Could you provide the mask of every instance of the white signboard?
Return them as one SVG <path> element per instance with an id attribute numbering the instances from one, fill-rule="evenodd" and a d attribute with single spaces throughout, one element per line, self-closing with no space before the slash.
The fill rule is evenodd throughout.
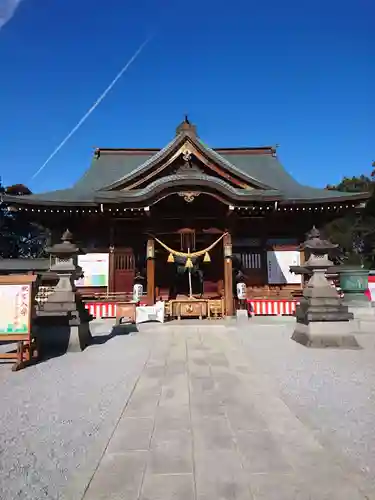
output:
<path id="1" fill-rule="evenodd" d="M 109 279 L 109 253 L 90 253 L 88 254 L 78 256 L 78 265 L 83 269 L 84 277 L 76 281 L 76 286 L 87 287 L 107 287 Z"/>
<path id="2" fill-rule="evenodd" d="M 4 335 L 29 334 L 30 312 L 30 298 L 31 288 L 29 284 L 0 284 L 0 336 Z"/>
<path id="3" fill-rule="evenodd" d="M 302 284 L 302 276 L 290 272 L 289 267 L 292 266 L 300 266 L 300 251 L 267 251 L 267 258 L 268 282 L 270 284 Z"/>

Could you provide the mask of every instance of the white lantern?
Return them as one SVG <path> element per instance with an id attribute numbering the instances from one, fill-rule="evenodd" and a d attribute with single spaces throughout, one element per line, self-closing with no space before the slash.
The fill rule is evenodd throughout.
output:
<path id="1" fill-rule="evenodd" d="M 143 294 L 143 285 L 141 284 L 134 284 L 133 289 L 133 300 L 137 302 L 140 300 Z"/>
<path id="2" fill-rule="evenodd" d="M 247 291 L 246 284 L 242 282 L 239 283 L 238 282 L 236 287 L 237 293 L 237 298 L 240 300 L 245 300 L 247 297 Z"/>

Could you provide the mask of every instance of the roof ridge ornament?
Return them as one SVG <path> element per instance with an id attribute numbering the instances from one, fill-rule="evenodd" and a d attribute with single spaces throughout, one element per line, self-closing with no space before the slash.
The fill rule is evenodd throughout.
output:
<path id="1" fill-rule="evenodd" d="M 197 137 L 197 133 L 196 126 L 190 122 L 190 121 L 187 114 L 185 114 L 184 120 L 177 126 L 176 131 L 176 135 L 182 134 L 183 133 L 188 135 L 192 137 Z"/>
<path id="2" fill-rule="evenodd" d="M 64 242 L 71 242 L 73 240 L 73 236 L 69 229 L 66 229 L 63 234 L 61 238 L 61 241 Z"/>

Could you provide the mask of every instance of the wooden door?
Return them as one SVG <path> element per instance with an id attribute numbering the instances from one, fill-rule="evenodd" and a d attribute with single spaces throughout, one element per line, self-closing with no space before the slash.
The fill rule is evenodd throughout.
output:
<path id="1" fill-rule="evenodd" d="M 114 283 L 115 293 L 132 293 L 134 281 L 135 271 L 135 261 L 134 254 L 132 249 L 117 250 L 114 255 Z"/>

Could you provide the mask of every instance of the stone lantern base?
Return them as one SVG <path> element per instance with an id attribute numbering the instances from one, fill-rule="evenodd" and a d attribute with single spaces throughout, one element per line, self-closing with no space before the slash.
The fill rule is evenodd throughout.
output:
<path id="1" fill-rule="evenodd" d="M 349 312 L 348 307 L 343 304 L 336 291 L 328 282 L 325 276 L 325 270 L 321 268 L 312 269 L 312 276 L 303 292 L 303 296 L 296 311 L 296 317 L 297 323 L 291 339 L 307 347 L 315 347 L 324 348 L 328 347 L 343 348 L 358 348 L 360 347 L 354 335 L 358 330 L 358 326 L 353 319 L 353 314 Z"/>
<path id="2" fill-rule="evenodd" d="M 66 314 L 60 315 L 55 312 L 48 313 L 46 312 L 39 313 L 35 323 L 38 342 L 41 350 L 46 352 L 50 351 L 63 353 L 68 352 L 80 352 L 86 348 L 91 343 L 92 339 L 90 330 L 90 326 L 88 322 L 77 323 L 77 321 Z"/>
<path id="3" fill-rule="evenodd" d="M 353 333 L 353 325 L 351 321 L 314 321 L 307 324 L 297 323 L 291 339 L 307 347 L 320 348 L 350 348 L 354 349 L 360 347 Z"/>

